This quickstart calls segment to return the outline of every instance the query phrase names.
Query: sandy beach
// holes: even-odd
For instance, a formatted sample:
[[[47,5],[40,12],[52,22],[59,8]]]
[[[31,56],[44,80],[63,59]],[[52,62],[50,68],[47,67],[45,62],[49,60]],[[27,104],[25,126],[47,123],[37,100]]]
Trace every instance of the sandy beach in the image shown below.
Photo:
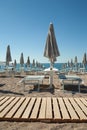
[[[0,0],[0,130],[87,130],[87,0],[25,0]],[[40,75],[37,77],[33,75]],[[26,76],[32,76],[30,77],[24,77]]]
[[[53,88],[52,90],[45,89],[49,86],[49,81],[48,77],[45,78],[42,85],[41,86],[40,92],[37,92],[36,86],[34,89],[34,86],[30,85],[26,85],[25,89],[24,91],[23,84],[18,82],[24,77],[7,77],[0,77],[0,96],[20,96],[41,97],[87,97],[87,74],[83,75],[79,75],[84,81],[84,86],[81,86],[81,93],[78,93],[78,89],[76,92],[72,92],[69,90],[63,91],[59,80],[58,77],[58,75],[54,75]],[[86,130],[87,128],[87,124],[85,123],[52,123],[36,122],[15,122],[5,121],[1,121],[0,124],[0,130],[6,130],[4,129],[11,130],[25,130],[23,129],[30,130],[41,130],[39,129],[46,130],[64,130],[62,129],[71,130]]]

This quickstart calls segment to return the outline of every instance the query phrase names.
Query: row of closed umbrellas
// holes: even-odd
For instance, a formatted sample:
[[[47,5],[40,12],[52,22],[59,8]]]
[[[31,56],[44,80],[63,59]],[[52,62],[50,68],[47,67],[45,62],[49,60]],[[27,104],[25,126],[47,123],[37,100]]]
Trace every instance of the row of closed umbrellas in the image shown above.
[[[49,59],[50,63],[50,69],[51,67],[50,72],[51,70],[50,79],[51,79],[50,82],[50,87],[52,87],[52,83],[53,79],[51,78],[53,78],[52,74],[53,64],[57,59],[55,59],[59,56],[60,56],[59,50],[57,44],[55,36],[53,24],[51,22],[50,24],[47,37],[46,42],[45,48],[44,51],[44,57],[47,57]],[[10,45],[7,46],[6,59],[6,64],[9,65],[9,62],[12,61],[10,49]],[[23,53],[21,53],[20,64],[24,64]]]

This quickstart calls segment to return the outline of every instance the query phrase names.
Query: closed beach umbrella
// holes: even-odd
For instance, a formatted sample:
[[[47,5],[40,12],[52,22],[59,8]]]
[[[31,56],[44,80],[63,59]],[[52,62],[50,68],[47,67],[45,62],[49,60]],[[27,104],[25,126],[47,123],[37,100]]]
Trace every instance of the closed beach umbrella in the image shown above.
[[[77,61],[77,56],[75,56],[75,60],[74,63],[77,64],[78,60]]]
[[[33,61],[32,66],[35,67],[35,60],[33,58]]]
[[[84,53],[83,59],[83,63],[84,67],[86,67],[87,61],[86,53]]]
[[[75,58],[74,63],[77,68],[78,59],[77,61],[77,56],[75,56]]]
[[[30,64],[30,59],[28,55],[27,61],[27,65],[29,68]]]
[[[39,65],[38,61],[36,61],[36,67],[39,67],[40,63]]]
[[[6,65],[9,65],[9,62],[12,61],[10,49],[10,45],[7,46],[6,59]]]
[[[15,58],[14,63],[14,67],[16,67],[17,63]]]
[[[44,56],[48,58],[50,61],[50,71],[51,69],[50,78],[50,87],[52,87],[53,77],[52,73],[51,75],[53,67],[53,63],[57,60],[56,57],[60,56],[59,50],[57,44],[55,36],[53,24],[51,22],[49,28],[49,29],[46,41],[46,43],[44,51]]]
[[[65,62],[62,67],[64,69],[66,69],[67,65]]]
[[[74,62],[76,69],[78,69],[78,60],[76,55],[75,58]]]
[[[70,62],[68,60],[67,66],[70,67]]]
[[[24,63],[24,61],[23,52],[22,54],[21,52],[20,63],[22,67]]]
[[[44,56],[48,58],[50,61],[52,63],[56,61],[56,57],[60,56],[60,55],[57,44],[54,31],[53,25],[51,22],[49,29],[47,37],[46,42],[44,53]]]
[[[70,65],[73,69],[73,59],[71,59],[71,61]]]

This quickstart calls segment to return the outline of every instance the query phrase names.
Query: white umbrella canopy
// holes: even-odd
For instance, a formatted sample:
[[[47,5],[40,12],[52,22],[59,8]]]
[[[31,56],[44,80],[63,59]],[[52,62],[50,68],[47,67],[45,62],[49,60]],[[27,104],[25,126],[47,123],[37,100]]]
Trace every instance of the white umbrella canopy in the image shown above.
[[[53,67],[53,69],[51,69],[55,72],[58,72],[58,69]],[[49,72],[50,71],[50,67],[45,69],[44,70],[44,71]]]
[[[56,59],[59,55],[60,57],[60,54],[57,44],[54,31],[54,28],[52,23],[50,23],[49,29],[46,41],[46,43],[44,51],[44,57],[47,57],[50,61],[50,87],[52,87],[53,79],[52,68],[53,70],[53,63],[58,59]]]
[[[6,59],[6,65],[9,65],[9,62],[13,61],[12,60],[11,56],[10,45],[7,46]]]

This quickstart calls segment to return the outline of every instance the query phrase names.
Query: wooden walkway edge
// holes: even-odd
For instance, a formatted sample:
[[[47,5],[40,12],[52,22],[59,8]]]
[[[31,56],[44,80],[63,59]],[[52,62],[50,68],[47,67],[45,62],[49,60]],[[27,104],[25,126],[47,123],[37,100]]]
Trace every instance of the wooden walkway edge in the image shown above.
[[[57,97],[8,97],[2,96],[4,97],[0,97],[0,121],[34,121],[39,122],[37,121],[46,122],[67,122],[65,123],[74,122],[87,122],[87,98],[71,98],[63,97],[65,98]]]

